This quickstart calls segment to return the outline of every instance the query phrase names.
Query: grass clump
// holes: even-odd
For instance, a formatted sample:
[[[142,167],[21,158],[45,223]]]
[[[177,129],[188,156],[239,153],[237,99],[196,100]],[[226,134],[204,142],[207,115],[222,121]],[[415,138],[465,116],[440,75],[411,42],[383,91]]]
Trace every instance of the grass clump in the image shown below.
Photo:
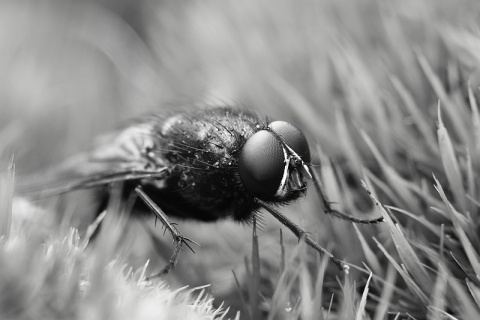
[[[207,287],[190,289],[186,287],[174,290],[168,287],[166,283],[154,283],[145,281],[146,267],[136,271],[115,257],[122,226],[121,223],[109,221],[100,233],[101,239],[107,232],[109,241],[87,246],[88,239],[81,239],[77,229],[53,228],[46,223],[49,213],[41,210],[22,200],[14,200],[14,207],[18,214],[10,226],[5,226],[5,218],[1,226],[4,231],[11,227],[12,231],[7,239],[4,233],[0,247],[0,319],[224,319],[226,311],[212,306],[213,299],[206,294]],[[2,188],[8,187],[8,181],[13,172],[10,167],[2,183]],[[4,191],[1,201],[8,201]]]

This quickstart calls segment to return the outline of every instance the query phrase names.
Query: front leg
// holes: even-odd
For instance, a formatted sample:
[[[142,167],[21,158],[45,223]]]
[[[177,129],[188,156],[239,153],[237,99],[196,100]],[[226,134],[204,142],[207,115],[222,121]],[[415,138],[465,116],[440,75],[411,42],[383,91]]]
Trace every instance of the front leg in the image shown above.
[[[317,243],[309,236],[308,232],[279,212],[260,199],[256,198],[255,201],[257,203],[275,217],[278,221],[291,230],[294,235],[301,241],[305,241],[309,246],[318,252],[323,255],[327,255],[332,262],[341,270],[348,275],[349,269],[349,265],[345,262],[336,258],[335,256]]]
[[[331,202],[329,201],[320,178],[316,172],[312,170],[314,180],[313,182],[316,190],[319,196],[324,208],[324,212],[331,215],[344,220],[349,221],[353,223],[364,224],[375,224],[380,223],[385,221],[383,217],[371,219],[360,219],[332,208],[331,206]]]

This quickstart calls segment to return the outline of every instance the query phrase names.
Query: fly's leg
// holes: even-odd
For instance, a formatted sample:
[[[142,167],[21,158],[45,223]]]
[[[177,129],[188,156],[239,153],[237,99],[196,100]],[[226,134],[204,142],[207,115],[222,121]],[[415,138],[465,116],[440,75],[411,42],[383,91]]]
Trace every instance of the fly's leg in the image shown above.
[[[188,242],[199,245],[199,244],[192,240],[186,237],[176,228],[174,223],[171,222],[167,216],[153,200],[144,192],[140,186],[135,187],[135,191],[139,196],[152,211],[165,227],[171,234],[173,239],[174,249],[173,253],[167,265],[159,272],[151,275],[145,279],[148,280],[166,275],[170,270],[174,268],[178,260],[178,257],[183,245],[186,245],[193,253],[194,251]]]
[[[346,273],[349,271],[349,266],[343,261],[338,259],[331,253],[322,247],[317,243],[310,237],[308,232],[299,226],[279,212],[271,207],[263,201],[256,198],[255,200],[259,205],[265,209],[271,214],[279,221],[288,228],[296,235],[299,240],[305,241],[308,245],[321,254],[328,256],[329,258],[338,268]]]
[[[364,224],[374,224],[383,222],[384,218],[382,217],[374,219],[360,219],[347,214],[332,208],[331,203],[328,199],[323,186],[322,182],[317,173],[313,170],[311,170],[314,179],[314,183],[316,190],[319,195],[323,205],[326,214],[330,214],[338,218],[349,221],[353,223]]]

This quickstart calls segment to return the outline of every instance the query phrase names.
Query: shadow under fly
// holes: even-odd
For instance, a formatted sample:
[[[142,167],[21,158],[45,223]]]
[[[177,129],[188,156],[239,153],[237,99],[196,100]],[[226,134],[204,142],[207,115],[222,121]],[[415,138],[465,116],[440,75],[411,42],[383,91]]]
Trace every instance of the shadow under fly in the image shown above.
[[[249,222],[262,208],[266,210],[311,247],[320,253],[328,256],[338,268],[347,272],[348,265],[335,257],[312,239],[307,232],[275,208],[290,203],[304,195],[307,189],[307,180],[312,179],[323,204],[325,213],[356,223],[371,224],[382,222],[383,218],[365,220],[356,218],[334,209],[326,196],[317,173],[312,168],[309,145],[303,133],[290,123],[262,118],[251,112],[230,107],[209,107],[194,106],[166,113],[149,115],[131,122],[124,127],[102,137],[91,150],[74,157],[36,179],[28,180],[18,190],[20,194],[38,198],[61,194],[80,189],[93,188],[98,199],[98,212],[103,211],[110,195],[109,185],[115,182],[123,182],[122,198],[126,201],[132,193],[136,193],[141,201],[136,201],[133,210],[134,214],[153,212],[171,234],[174,242],[174,251],[166,267],[148,279],[164,275],[176,265],[180,253],[184,245],[191,249],[196,243],[182,234],[168,218],[172,216],[207,221],[229,218],[241,222]]]

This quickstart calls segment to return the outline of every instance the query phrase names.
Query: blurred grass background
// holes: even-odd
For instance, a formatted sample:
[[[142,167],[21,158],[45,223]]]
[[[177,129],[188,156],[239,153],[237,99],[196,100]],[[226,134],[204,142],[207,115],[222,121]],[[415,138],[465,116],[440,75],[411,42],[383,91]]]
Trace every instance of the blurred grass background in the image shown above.
[[[284,231],[286,257],[295,257],[281,273],[280,224],[265,214],[267,223],[259,232],[261,306],[262,316],[273,318],[391,319],[437,319],[446,314],[463,319],[478,319],[479,286],[478,247],[478,179],[480,142],[478,110],[472,98],[478,96],[480,51],[479,24],[480,3],[472,0],[380,1],[371,0],[307,1],[110,1],[41,1],[4,1],[0,3],[0,167],[6,171],[0,199],[8,205],[9,161],[14,153],[17,179],[55,165],[70,155],[87,149],[97,135],[108,131],[130,117],[198,101],[235,103],[296,125],[308,135],[312,147],[333,162],[322,170],[329,195],[343,210],[364,218],[380,215],[359,182],[364,179],[376,198],[387,206],[398,226],[389,221],[380,227],[358,227],[326,217],[314,192],[282,211],[309,230],[337,256],[360,266],[364,261],[375,274],[367,287],[368,274],[353,271],[347,280],[330,265],[326,270],[313,253],[296,247],[296,239]],[[230,316],[242,309],[242,317],[258,314],[244,306],[255,300],[246,288],[254,282],[246,273],[244,259],[252,253],[251,228],[227,221],[213,224],[180,222],[181,231],[202,245],[194,255],[185,251],[176,270],[164,280],[173,288],[211,284],[208,290],[215,298],[214,305],[231,306]],[[130,221],[124,239],[131,239],[122,251],[122,259],[135,269],[142,267],[149,257],[151,273],[164,263],[154,252],[140,223]],[[37,225],[49,220],[18,200],[12,214]],[[247,303],[242,303],[231,270],[238,276]],[[159,240],[168,259],[170,240],[167,235]],[[24,238],[36,237],[39,230],[33,229]],[[360,298],[365,287],[371,291],[367,298]],[[434,186],[446,192],[443,200]],[[56,237],[68,234],[66,226]],[[47,223],[45,234],[53,233]],[[440,100],[442,123],[438,116]],[[162,235],[159,226],[153,231]]]

